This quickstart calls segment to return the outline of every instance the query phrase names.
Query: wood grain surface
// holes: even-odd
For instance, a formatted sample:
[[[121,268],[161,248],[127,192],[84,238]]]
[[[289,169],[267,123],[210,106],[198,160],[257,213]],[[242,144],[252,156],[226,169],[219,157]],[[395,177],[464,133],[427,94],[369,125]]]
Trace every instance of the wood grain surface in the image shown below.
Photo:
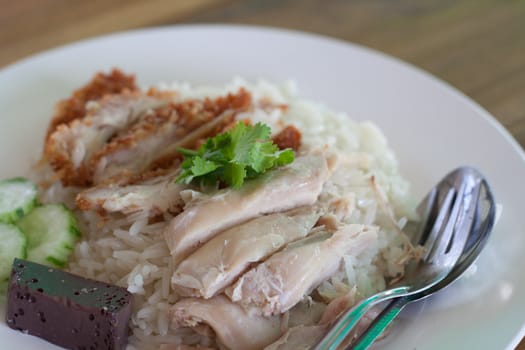
[[[215,0],[0,0],[0,67],[42,50],[89,37],[126,29],[183,23],[238,23],[282,27],[318,33],[354,42],[377,49],[412,63],[447,81],[482,105],[505,126],[523,147],[525,143],[525,1],[519,0],[318,0],[251,0],[245,1]],[[517,348],[525,350],[525,341]]]

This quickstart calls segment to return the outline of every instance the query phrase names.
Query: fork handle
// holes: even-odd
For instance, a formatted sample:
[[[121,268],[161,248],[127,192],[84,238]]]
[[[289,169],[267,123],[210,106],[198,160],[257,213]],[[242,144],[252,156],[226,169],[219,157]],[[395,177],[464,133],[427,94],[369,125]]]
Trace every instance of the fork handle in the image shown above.
[[[365,350],[369,348],[375,340],[392,322],[406,305],[413,300],[409,297],[401,297],[391,301],[378,317],[376,317],[372,323],[362,335],[358,339],[354,344],[346,349],[361,350]]]

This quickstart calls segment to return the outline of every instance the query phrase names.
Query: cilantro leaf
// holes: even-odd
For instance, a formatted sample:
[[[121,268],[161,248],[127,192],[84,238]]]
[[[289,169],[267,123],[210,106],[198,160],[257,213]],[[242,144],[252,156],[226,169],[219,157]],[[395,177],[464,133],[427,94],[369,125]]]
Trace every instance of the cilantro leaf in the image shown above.
[[[291,149],[285,149],[279,152],[278,152],[277,156],[275,160],[274,166],[282,166],[290,163],[293,162],[295,156],[293,150]]]
[[[251,150],[258,144],[255,142],[268,140],[272,130],[266,125],[258,123],[254,126],[251,126],[240,123],[238,128],[232,129],[232,144],[234,145],[233,154],[233,162],[249,165],[251,161]]]
[[[246,169],[245,165],[237,163],[230,163],[225,166],[223,179],[228,185],[232,187],[237,188],[241,187],[244,182],[246,175]]]
[[[181,173],[175,181],[182,183],[198,182],[202,185],[215,185],[221,181],[231,187],[238,188],[248,179],[256,177],[277,166],[283,166],[294,161],[294,153],[291,149],[279,150],[270,138],[271,130],[269,126],[259,123],[250,126],[240,122],[229,131],[207,139],[196,151],[182,148],[178,150],[185,158],[181,165]]]
[[[220,166],[214,162],[210,160],[207,160],[201,157],[197,156],[193,158],[191,169],[191,170],[194,176],[202,176],[206,174],[210,173],[217,169]]]
[[[252,161],[251,165],[254,171],[258,173],[262,173],[267,169],[273,168],[275,157],[275,155],[278,151],[277,146],[269,142],[263,143],[258,143],[254,145],[250,151],[250,157]]]

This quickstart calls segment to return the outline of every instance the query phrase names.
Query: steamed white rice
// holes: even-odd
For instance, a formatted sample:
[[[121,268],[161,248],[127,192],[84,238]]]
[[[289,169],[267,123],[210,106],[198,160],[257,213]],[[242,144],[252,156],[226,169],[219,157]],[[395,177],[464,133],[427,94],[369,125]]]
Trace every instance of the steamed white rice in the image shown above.
[[[241,79],[236,79],[225,86],[193,86],[186,83],[160,84],[159,89],[176,90],[182,98],[214,96],[237,91],[242,85],[251,92],[255,100],[266,99],[289,106],[284,112],[278,109],[267,111],[260,109],[238,118],[249,117],[252,122],[261,121],[277,129],[283,124],[292,124],[302,131],[303,147],[319,148],[323,146],[337,150],[347,155],[359,154],[367,160],[364,164],[337,172],[325,186],[321,196],[345,197],[354,204],[356,209],[345,220],[352,223],[374,224],[380,227],[378,241],[360,256],[346,256],[339,272],[318,288],[318,293],[326,302],[338,296],[351,292],[360,298],[385,288],[387,281],[402,274],[407,256],[411,254],[401,231],[407,219],[412,219],[414,206],[409,194],[409,185],[399,173],[398,163],[383,134],[375,125],[369,122],[359,123],[352,120],[345,114],[333,111],[321,104],[299,98],[295,84],[287,83],[279,86],[263,81],[251,84]],[[164,221],[148,225],[148,213],[135,213],[128,216],[112,217],[108,220],[101,221],[97,214],[90,212],[77,212],[84,226],[82,241],[77,245],[68,267],[71,272],[90,278],[117,284],[126,288],[135,296],[128,349],[158,349],[160,344],[179,343],[214,345],[214,341],[198,335],[190,329],[169,329],[168,307],[177,301],[179,297],[170,289],[170,279],[173,273],[172,261],[162,233],[171,216],[165,213]],[[66,202],[73,208],[75,189],[66,189],[56,184],[43,193],[45,202]]]

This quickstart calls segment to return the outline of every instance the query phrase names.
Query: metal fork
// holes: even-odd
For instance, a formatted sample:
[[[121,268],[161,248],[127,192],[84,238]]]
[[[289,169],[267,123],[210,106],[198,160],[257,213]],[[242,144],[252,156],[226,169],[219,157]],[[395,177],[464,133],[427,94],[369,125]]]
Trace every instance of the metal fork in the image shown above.
[[[466,245],[458,262],[451,272],[447,275],[445,279],[430,289],[423,292],[423,295],[416,295],[398,298],[391,301],[373,321],[352,346],[347,349],[362,350],[366,350],[397,316],[406,305],[416,300],[426,297],[447,286],[457,279],[469,268],[479,255],[487,242],[495,222],[496,210],[495,200],[489,185],[484,179],[481,183],[481,189],[473,226]]]
[[[362,301],[344,314],[321,341],[316,345],[315,350],[335,350],[359,321],[374,305],[393,298],[417,295],[437,284],[445,278],[455,265],[465,246],[473,223],[477,200],[479,195],[481,174],[472,168],[464,167],[455,170],[449,174],[434,187],[418,206],[418,211],[423,219],[420,228],[412,238],[412,243],[424,245],[426,253],[421,262],[414,268],[406,273],[405,277],[390,289],[378,293]]]

